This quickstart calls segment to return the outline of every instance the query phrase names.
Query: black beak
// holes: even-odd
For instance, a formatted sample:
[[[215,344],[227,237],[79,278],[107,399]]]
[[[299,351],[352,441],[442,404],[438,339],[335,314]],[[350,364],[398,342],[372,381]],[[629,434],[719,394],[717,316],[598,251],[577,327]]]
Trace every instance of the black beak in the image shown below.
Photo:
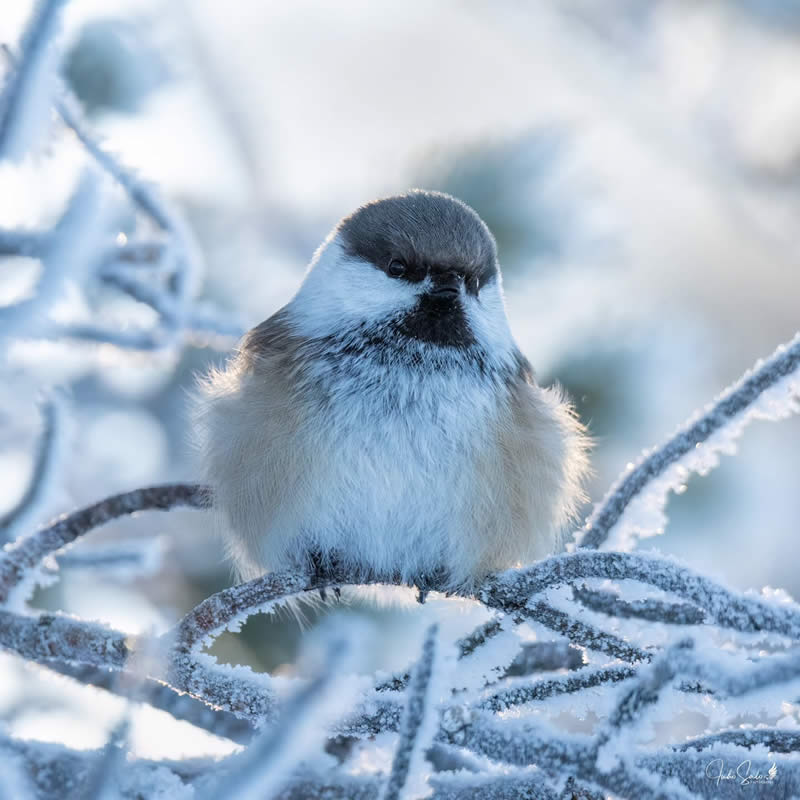
[[[446,273],[433,277],[434,284],[429,294],[435,297],[445,299],[453,299],[459,295],[461,287],[463,283],[463,276],[457,273]]]

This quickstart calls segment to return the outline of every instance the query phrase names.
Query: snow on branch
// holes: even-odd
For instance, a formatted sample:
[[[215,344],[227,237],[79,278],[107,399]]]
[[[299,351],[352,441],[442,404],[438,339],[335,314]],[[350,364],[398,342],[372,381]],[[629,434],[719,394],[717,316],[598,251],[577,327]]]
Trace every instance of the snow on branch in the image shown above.
[[[399,739],[395,751],[391,770],[382,796],[383,800],[398,800],[402,797],[409,797],[407,786],[411,776],[412,762],[416,762],[416,771],[420,771],[420,763],[424,757],[424,748],[430,743],[423,734],[423,729],[429,728],[431,740],[435,731],[429,720],[433,713],[430,687],[434,674],[434,662],[436,653],[438,626],[433,624],[427,631],[421,657],[414,670],[407,693],[408,699],[401,726]]]
[[[43,428],[36,454],[33,472],[23,495],[13,508],[0,518],[0,541],[4,543],[15,539],[29,522],[37,513],[42,503],[48,497],[55,475],[58,470],[63,434],[66,401],[63,397],[54,393],[41,406]]]
[[[343,663],[351,647],[345,640],[334,640],[329,646],[324,666],[311,681],[296,692],[285,705],[278,724],[261,734],[242,756],[241,763],[212,787],[206,796],[209,800],[220,797],[222,793],[230,800],[245,800],[252,797],[272,798],[287,781],[294,765],[300,762],[324,741],[325,730],[335,712],[341,708],[342,700],[341,696]]]
[[[201,251],[189,226],[181,214],[166,201],[157,188],[141,180],[116,157],[103,148],[84,121],[79,102],[62,82],[54,107],[66,125],[73,130],[78,139],[101,168],[111,175],[128,194],[133,202],[169,235],[175,256],[176,266],[172,276],[175,301],[175,313],[184,314],[188,306],[192,284],[203,269]]]
[[[45,557],[62,549],[86,533],[117,518],[146,510],[166,511],[179,507],[206,509],[209,503],[208,490],[203,486],[191,484],[172,484],[139,489],[115,495],[58,519],[46,527],[5,547],[0,557],[0,602],[6,602],[9,598],[11,591],[25,580],[29,572],[39,565]]]
[[[180,211],[167,201],[156,187],[144,181],[101,144],[84,119],[79,102],[58,75],[51,35],[61,0],[42,0],[23,40],[21,56],[16,56],[8,46],[0,45],[10,65],[10,78],[0,99],[0,159],[13,153],[4,151],[3,142],[8,140],[17,152],[19,142],[30,142],[19,131],[30,131],[33,109],[55,110],[98,167],[124,189],[132,204],[163,231],[165,241],[137,241],[117,247],[91,245],[92,260],[74,258],[66,264],[82,263],[87,269],[97,265],[97,276],[107,285],[114,286],[134,299],[150,306],[159,316],[155,328],[121,331],[117,327],[91,322],[52,324],[36,329],[35,336],[52,340],[76,340],[111,345],[124,350],[155,351],[178,348],[186,341],[228,347],[246,330],[240,320],[205,305],[194,303],[192,295],[203,269],[202,255],[194,235]],[[45,258],[64,237],[56,231],[0,231],[0,255],[20,255]],[[31,300],[13,306],[10,312],[17,319],[27,318],[34,305],[40,309],[55,297],[60,284],[51,277],[65,274],[64,268],[58,268],[59,259],[51,256],[50,278]],[[151,272],[145,279],[126,273],[126,265],[159,266],[159,274]],[[97,231],[102,227],[97,213],[72,214]],[[30,92],[28,76],[33,74],[48,78],[36,92]]]
[[[479,702],[476,707],[497,712],[506,710],[514,706],[543,701],[554,696],[573,693],[596,687],[602,687],[623,681],[636,675],[636,669],[626,665],[610,665],[593,669],[588,667],[578,671],[575,675],[564,675],[531,682],[526,680],[512,682],[493,692]]]
[[[795,604],[779,605],[735,592],[673,561],[649,555],[617,552],[580,551],[554,556],[529,567],[500,574],[487,580],[477,595],[487,606],[511,613],[529,614],[528,599],[549,588],[590,578],[637,581],[672,594],[705,610],[708,621],[723,627],[747,633],[764,631],[778,634],[796,640],[800,639],[800,608]]]
[[[55,37],[60,21],[60,13],[67,0],[39,0],[24,33],[20,47],[21,57],[12,70],[0,95],[0,160],[7,158],[17,160],[26,154],[33,143],[41,138],[42,130],[47,128],[47,119],[56,90],[58,59]]]
[[[472,713],[466,725],[447,734],[450,740],[492,759],[518,766],[535,765],[552,780],[557,781],[566,773],[603,791],[624,797],[687,798],[691,796],[676,782],[666,790],[657,788],[654,778],[633,767],[620,764],[612,771],[604,772],[596,763],[592,738],[581,734],[563,734],[549,724],[531,720],[500,720],[484,712]]]
[[[47,663],[50,659],[100,667],[121,668],[126,662],[129,652],[125,635],[100,625],[58,614],[41,614],[37,616],[25,616],[0,608],[0,647],[31,661]]]
[[[705,615],[703,610],[689,603],[665,603],[654,598],[649,598],[632,602],[624,600],[615,594],[609,592],[593,590],[584,585],[582,587],[572,586],[573,598],[586,607],[612,617],[625,618],[635,618],[678,625],[694,625],[704,623]]]
[[[621,660],[630,662],[645,661],[649,659],[649,655],[640,648],[626,642],[613,634],[603,631],[570,616],[566,613],[542,601],[531,601],[524,610],[524,615],[561,635],[568,637],[573,644],[582,646]]]
[[[107,757],[107,750],[75,750],[56,744],[27,740],[22,740],[0,735],[0,763],[17,762],[36,793],[30,793],[30,798],[83,798],[102,760]],[[137,759],[114,777],[116,796],[128,800],[139,800],[143,797],[168,797],[172,800],[190,800],[195,793],[185,785],[181,772],[173,769],[176,765],[170,762],[163,763]],[[13,800],[24,800],[18,794]],[[212,765],[205,764],[206,770]]]
[[[119,670],[84,663],[78,664],[49,659],[40,663],[42,667],[72,679],[82,684],[102,689],[118,696],[148,705],[168,713],[176,719],[187,722],[217,736],[229,739],[240,744],[246,744],[251,741],[256,731],[253,725],[229,712],[210,705],[155,678],[137,679],[135,675],[119,676]]]
[[[800,752],[800,731],[778,729],[768,728],[743,728],[728,730],[694,738],[674,747],[677,751],[696,750],[702,750],[723,745],[731,745],[744,748],[765,747],[768,751],[787,754]]]
[[[668,442],[645,456],[620,476],[597,506],[577,538],[580,547],[595,549],[602,548],[617,525],[621,526],[613,545],[615,549],[631,549],[638,535],[650,535],[663,529],[663,509],[669,490],[684,484],[690,471],[706,473],[718,463],[717,452],[733,452],[735,441],[752,419],[780,420],[800,409],[800,333],[793,340],[777,348],[774,354],[725,391],[712,407],[683,425]],[[636,498],[640,505],[634,512],[628,508]],[[651,522],[651,509],[656,511],[656,525]],[[624,514],[632,520],[625,525],[623,518]],[[648,521],[642,525],[640,517]]]
[[[43,257],[43,273],[35,292],[31,297],[0,308],[0,340],[15,337],[34,336],[46,333],[51,323],[46,319],[55,302],[62,296],[67,280],[74,280],[80,283],[89,273],[96,259],[96,246],[104,226],[107,210],[103,203],[99,177],[96,173],[89,171],[84,174],[59,223]]]

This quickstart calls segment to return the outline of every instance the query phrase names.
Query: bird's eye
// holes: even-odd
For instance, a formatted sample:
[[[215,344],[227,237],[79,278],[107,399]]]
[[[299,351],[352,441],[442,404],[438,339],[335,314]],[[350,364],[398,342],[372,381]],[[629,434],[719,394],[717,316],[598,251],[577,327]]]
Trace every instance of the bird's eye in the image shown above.
[[[467,290],[471,293],[477,295],[480,287],[480,281],[479,276],[476,275],[471,277],[467,280]]]
[[[406,265],[402,262],[394,258],[389,264],[387,268],[387,274],[393,278],[399,278],[406,274]]]

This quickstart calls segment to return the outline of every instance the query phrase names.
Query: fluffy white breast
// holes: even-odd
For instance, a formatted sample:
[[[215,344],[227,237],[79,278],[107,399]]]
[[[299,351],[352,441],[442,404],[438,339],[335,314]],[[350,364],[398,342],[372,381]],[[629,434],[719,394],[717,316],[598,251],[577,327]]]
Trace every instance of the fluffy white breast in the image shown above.
[[[336,550],[355,561],[382,572],[398,569],[409,579],[443,566],[462,578],[471,573],[470,553],[460,551],[474,498],[486,488],[477,485],[476,463],[489,449],[498,447],[497,426],[507,400],[506,393],[461,365],[435,369],[380,364],[360,356],[342,356],[334,364],[318,363],[313,370],[326,398],[319,410],[320,429],[314,434],[321,456],[328,466],[325,479],[316,484],[308,501],[312,510],[297,545]]]

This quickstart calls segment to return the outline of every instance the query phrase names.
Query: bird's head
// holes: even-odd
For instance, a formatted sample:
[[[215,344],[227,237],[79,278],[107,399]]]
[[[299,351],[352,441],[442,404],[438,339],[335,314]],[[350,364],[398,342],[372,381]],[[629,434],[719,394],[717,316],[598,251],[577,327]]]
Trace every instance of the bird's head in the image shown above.
[[[312,337],[326,337],[357,329],[382,340],[391,339],[396,343],[407,339],[430,348],[473,348],[503,360],[515,350],[506,319],[495,240],[486,225],[472,208],[444,193],[417,190],[366,204],[340,221],[316,253],[302,287],[290,305],[300,333]]]

